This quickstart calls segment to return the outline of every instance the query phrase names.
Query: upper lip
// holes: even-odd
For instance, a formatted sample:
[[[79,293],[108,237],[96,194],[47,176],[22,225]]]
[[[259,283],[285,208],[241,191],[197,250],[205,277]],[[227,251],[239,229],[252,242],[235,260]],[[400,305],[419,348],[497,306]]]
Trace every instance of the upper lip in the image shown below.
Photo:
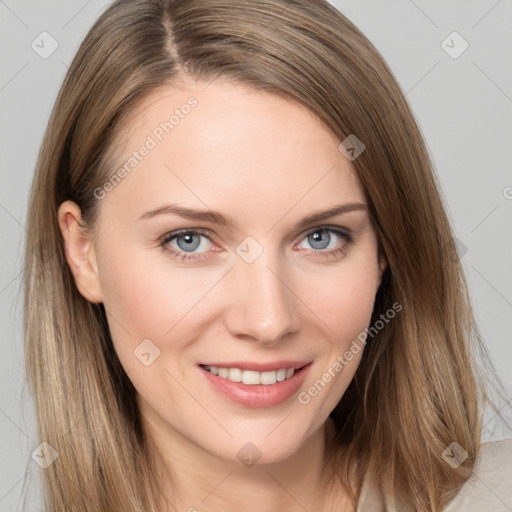
[[[222,362],[206,363],[201,363],[201,366],[213,366],[223,368],[237,368],[242,370],[259,371],[257,372],[273,371],[281,369],[291,369],[289,368],[299,369],[312,362],[308,360],[302,361],[282,360],[280,361],[269,362],[241,361]]]

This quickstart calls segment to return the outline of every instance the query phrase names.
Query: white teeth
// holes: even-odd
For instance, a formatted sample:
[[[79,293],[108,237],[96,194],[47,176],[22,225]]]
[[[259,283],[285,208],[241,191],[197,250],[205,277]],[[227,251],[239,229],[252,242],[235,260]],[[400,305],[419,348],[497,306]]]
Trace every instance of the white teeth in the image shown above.
[[[243,373],[241,369],[235,368],[230,368],[228,374],[228,379],[234,382],[242,382],[243,377]]]
[[[244,370],[242,373],[242,381],[244,384],[251,385],[257,385],[261,383],[260,380],[260,373],[255,371]]]
[[[260,376],[260,383],[265,385],[269,385],[274,384],[277,382],[277,372],[275,371],[269,371],[265,372],[262,372]]]
[[[272,371],[260,372],[248,370],[242,370],[238,368],[224,368],[212,366],[204,366],[205,369],[210,371],[213,375],[217,375],[222,378],[225,378],[234,382],[242,382],[247,385],[271,385],[285,380],[293,376],[295,371],[295,368],[283,369],[279,369],[276,371]]]
[[[282,381],[286,379],[286,369],[279,369],[276,373],[277,381]]]

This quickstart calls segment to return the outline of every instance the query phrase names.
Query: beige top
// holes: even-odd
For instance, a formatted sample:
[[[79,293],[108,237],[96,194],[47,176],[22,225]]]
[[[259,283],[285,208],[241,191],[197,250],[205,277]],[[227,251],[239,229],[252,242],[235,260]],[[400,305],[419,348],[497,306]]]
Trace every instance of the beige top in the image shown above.
[[[512,512],[512,439],[488,442],[483,444],[478,456],[475,468],[472,475],[449,505],[445,508],[445,512]],[[397,507],[392,503],[388,504],[380,498],[376,490],[363,484],[362,499],[356,512],[410,512],[407,507]]]

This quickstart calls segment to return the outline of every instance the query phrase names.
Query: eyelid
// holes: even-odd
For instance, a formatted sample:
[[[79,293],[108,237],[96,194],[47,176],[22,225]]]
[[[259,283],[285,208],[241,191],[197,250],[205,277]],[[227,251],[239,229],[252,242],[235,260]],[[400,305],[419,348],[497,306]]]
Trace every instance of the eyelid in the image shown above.
[[[172,247],[166,247],[170,242],[182,235],[190,233],[201,235],[208,239],[211,243],[215,243],[217,236],[208,229],[200,228],[184,228],[168,232],[159,238],[159,246],[170,253],[177,259],[195,261],[200,261],[209,258],[208,253],[212,251],[207,251],[202,253],[198,253],[182,251]],[[332,231],[340,237],[344,237],[345,248],[352,243],[353,239],[352,231],[350,229],[340,226],[324,224],[309,228],[297,236],[301,237],[294,246],[301,242],[309,235],[317,231]],[[340,251],[346,250],[338,248],[337,249],[313,251],[314,257],[329,257]]]
[[[342,239],[346,247],[353,242],[353,235],[352,231],[346,228],[340,226],[328,225],[322,225],[320,226],[311,228],[306,231],[299,236],[301,237],[299,241],[296,245],[302,242],[306,238],[313,233],[320,231],[325,231],[333,233]],[[324,254],[328,255],[336,251],[336,249],[332,249],[330,250],[323,250],[313,251],[313,253],[319,255]]]
[[[176,237],[184,234],[191,233],[197,233],[202,235],[210,239],[216,238],[211,236],[211,231],[207,229],[201,228],[184,228],[176,230],[170,231],[163,235],[160,239]]]
[[[208,253],[212,251],[207,251],[203,253],[188,253],[185,251],[181,251],[169,245],[171,241],[183,235],[190,233],[197,234],[203,236],[212,243],[214,243],[214,237],[211,236],[211,232],[202,228],[184,228],[168,232],[159,238],[158,244],[161,249],[165,251],[177,260],[195,262],[199,262],[209,258]]]
[[[189,232],[196,233],[203,235],[211,241],[215,241],[218,237],[208,229],[202,228],[184,228],[168,232],[159,238],[160,241],[175,238],[182,234],[191,233]],[[305,237],[314,232],[320,230],[332,230],[341,232],[347,236],[351,236],[353,232],[349,229],[341,226],[324,224],[324,225],[315,226],[308,229],[293,237],[294,240],[297,236],[301,236],[300,241]]]
[[[305,231],[303,236],[306,236],[311,233],[316,231],[323,230],[331,230],[341,232],[346,234],[347,235],[351,235],[352,231],[349,229],[341,226],[335,225],[323,224],[325,225],[314,226],[316,227],[309,228]]]
[[[163,246],[165,244],[183,235],[190,233],[197,234],[203,236],[209,240],[210,242],[215,243],[216,235],[212,235],[211,231],[201,228],[184,228],[177,230],[168,232],[159,238],[159,245]]]

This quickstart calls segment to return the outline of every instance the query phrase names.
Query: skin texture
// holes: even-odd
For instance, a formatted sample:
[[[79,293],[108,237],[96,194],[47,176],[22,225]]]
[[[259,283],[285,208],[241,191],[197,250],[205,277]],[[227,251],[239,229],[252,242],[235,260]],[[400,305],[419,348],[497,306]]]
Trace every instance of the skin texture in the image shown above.
[[[218,79],[210,85],[195,82],[179,88],[166,88],[152,95],[127,123],[130,128],[121,138],[122,165],[163,120],[193,96],[199,102],[125,178],[101,199],[99,219],[93,231],[79,230],[80,208],[69,200],[61,205],[58,214],[68,261],[80,293],[89,301],[104,303],[116,351],[135,388],[143,422],[171,474],[178,510],[239,510],[265,512],[280,510],[327,510],[335,497],[324,495],[322,486],[331,472],[323,467],[323,450],[330,421],[328,417],[350,383],[360,361],[362,350],[306,405],[300,403],[296,395],[273,407],[253,408],[236,405],[211,389],[198,374],[200,363],[237,360],[266,362],[284,359],[314,361],[301,391],[306,390],[325,373],[369,324],[375,297],[385,263],[378,260],[376,233],[366,209],[343,213],[298,230],[298,223],[304,216],[345,203],[368,203],[352,165],[338,149],[339,142],[310,111],[295,102]],[[144,212],[169,203],[206,210],[211,209],[235,220],[235,227],[165,215],[137,221]],[[183,250],[183,239],[167,243],[182,253],[198,256],[198,260],[180,260],[158,245],[166,233],[186,228],[206,230],[212,241],[196,234],[202,243],[190,254]],[[322,232],[332,241],[321,250],[309,234],[327,225],[351,231],[354,240],[338,254],[326,253],[346,244],[335,232]],[[158,357],[146,367],[133,352],[147,338],[161,351]],[[249,236],[264,250],[251,264],[244,260],[235,249]],[[258,464],[248,467],[236,455],[249,442],[262,454]],[[170,489],[170,484],[162,480],[162,488]]]

